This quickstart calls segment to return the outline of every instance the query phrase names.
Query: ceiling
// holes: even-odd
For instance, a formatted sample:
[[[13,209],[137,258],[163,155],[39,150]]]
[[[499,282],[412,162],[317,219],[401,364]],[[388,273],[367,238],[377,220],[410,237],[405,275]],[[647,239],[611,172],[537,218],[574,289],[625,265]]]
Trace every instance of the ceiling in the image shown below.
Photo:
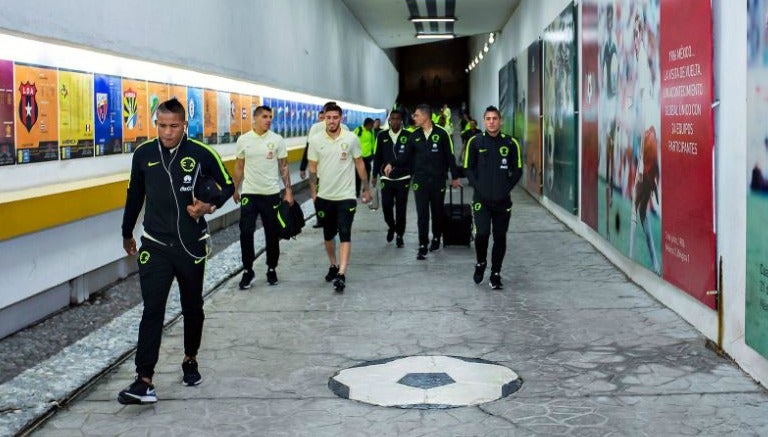
[[[471,36],[501,30],[519,4],[521,0],[342,0],[380,47],[384,49],[438,41],[415,38],[417,27],[425,32],[450,32],[451,28],[457,37]],[[407,19],[412,16],[431,17],[449,16],[452,9],[457,20],[455,23],[412,23]]]

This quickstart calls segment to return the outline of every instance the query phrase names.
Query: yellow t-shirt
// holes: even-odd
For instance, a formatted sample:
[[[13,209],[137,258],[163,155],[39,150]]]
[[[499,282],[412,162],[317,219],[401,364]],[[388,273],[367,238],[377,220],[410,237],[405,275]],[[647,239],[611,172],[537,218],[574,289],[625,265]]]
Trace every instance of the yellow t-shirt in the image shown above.
[[[317,162],[317,174],[320,181],[318,196],[324,199],[333,201],[351,199],[355,199],[355,159],[361,157],[361,147],[358,137],[352,132],[343,129],[336,139],[331,138],[325,131],[309,138],[308,160]]]
[[[287,151],[284,139],[279,135],[270,130],[261,135],[251,130],[238,138],[236,145],[236,158],[245,160],[244,173],[241,194],[248,194],[270,195],[279,193],[281,188],[278,161],[287,157]]]

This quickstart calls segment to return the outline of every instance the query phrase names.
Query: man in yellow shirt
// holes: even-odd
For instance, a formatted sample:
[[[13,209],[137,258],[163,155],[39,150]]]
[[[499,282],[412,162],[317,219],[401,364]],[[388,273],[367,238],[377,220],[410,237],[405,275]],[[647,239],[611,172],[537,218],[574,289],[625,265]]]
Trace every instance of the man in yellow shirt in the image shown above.
[[[355,129],[355,133],[359,138],[361,150],[361,154],[365,167],[367,178],[370,179],[371,171],[371,163],[375,149],[375,135],[373,132],[373,128],[374,122],[372,118],[366,118],[361,126],[359,126]],[[360,197],[360,178],[356,176],[356,182],[355,189],[356,197]]]

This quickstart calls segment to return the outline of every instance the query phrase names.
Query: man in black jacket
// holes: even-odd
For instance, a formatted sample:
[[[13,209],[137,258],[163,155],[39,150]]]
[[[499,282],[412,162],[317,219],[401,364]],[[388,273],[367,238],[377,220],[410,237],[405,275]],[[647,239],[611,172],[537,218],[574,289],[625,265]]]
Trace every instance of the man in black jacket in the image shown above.
[[[386,241],[391,242],[396,234],[396,244],[398,248],[402,248],[404,244],[403,236],[405,231],[408,193],[410,187],[411,169],[407,167],[400,167],[392,171],[387,175],[382,174],[383,168],[386,163],[394,162],[405,154],[409,133],[402,128],[403,122],[402,113],[398,110],[391,110],[389,117],[389,129],[381,131],[376,135],[375,152],[373,162],[373,186],[377,185],[377,178],[381,175],[381,191],[382,207],[385,221],[388,226]]]
[[[140,145],[134,152],[122,225],[123,247],[130,256],[138,253],[138,263],[144,308],[140,325],[135,361],[137,376],[135,381],[118,395],[118,402],[125,404],[143,404],[156,402],[157,398],[152,379],[158,358],[166,304],[173,278],[178,280],[184,325],[184,358],[182,362],[183,384],[191,386],[201,383],[196,356],[200,345],[204,318],[203,305],[203,279],[210,237],[204,215],[213,212],[224,204],[234,191],[234,185],[219,156],[211,147],[186,137],[185,130],[187,125],[184,107],[175,98],[160,104],[157,110],[158,137]],[[142,207],[146,203],[140,249],[133,238],[133,230]],[[206,198],[204,203],[200,198],[204,190]]]
[[[484,113],[485,132],[470,138],[465,148],[463,160],[465,175],[474,187],[473,212],[476,231],[475,242],[477,262],[473,279],[476,284],[482,282],[487,263],[487,249],[492,226],[493,244],[489,285],[494,289],[502,289],[500,272],[506,249],[506,235],[510,221],[512,202],[509,194],[522,176],[522,163],[519,143],[513,138],[500,132],[501,118],[499,110],[493,106],[489,106]]]
[[[452,185],[457,188],[460,186],[451,137],[445,129],[432,123],[430,105],[419,104],[412,116],[417,129],[410,134],[404,156],[398,157],[396,161],[385,166],[384,174],[389,175],[391,171],[399,167],[412,168],[412,185],[416,202],[419,243],[417,259],[422,260],[426,259],[428,243],[430,252],[439,249],[443,228],[445,182],[449,169],[452,177]],[[430,213],[431,212],[433,237],[431,243],[429,239],[429,227]]]

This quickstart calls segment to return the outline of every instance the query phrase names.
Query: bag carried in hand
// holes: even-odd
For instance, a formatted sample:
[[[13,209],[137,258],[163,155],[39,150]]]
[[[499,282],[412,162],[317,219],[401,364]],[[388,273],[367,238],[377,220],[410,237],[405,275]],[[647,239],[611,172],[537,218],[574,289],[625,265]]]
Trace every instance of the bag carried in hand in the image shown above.
[[[300,233],[305,224],[304,214],[301,207],[298,202],[295,202],[291,205],[283,200],[277,210],[277,216],[279,225],[280,225],[279,231],[281,239],[289,239],[293,238]]]
[[[379,190],[378,186],[373,186],[370,191],[371,199],[368,205],[369,209],[370,209],[374,211],[378,209],[379,207]]]

